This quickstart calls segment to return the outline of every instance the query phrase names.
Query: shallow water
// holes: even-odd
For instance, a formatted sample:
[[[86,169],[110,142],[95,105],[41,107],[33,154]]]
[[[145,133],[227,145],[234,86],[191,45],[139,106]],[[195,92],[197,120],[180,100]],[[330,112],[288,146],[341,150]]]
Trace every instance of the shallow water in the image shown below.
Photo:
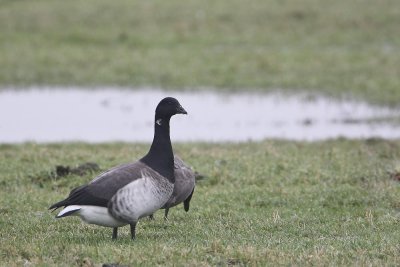
[[[271,94],[240,93],[228,94],[220,94],[213,92],[164,92],[160,90],[119,90],[115,88],[90,90],[70,87],[53,89],[39,88],[31,88],[27,90],[0,90],[0,143],[16,143],[28,141],[43,142],[76,141],[98,142],[119,141],[137,141],[152,142],[154,110],[159,100],[166,96],[175,96],[188,112],[188,116],[178,115],[171,120],[171,137],[173,141],[236,141],[259,140],[267,138],[278,138],[311,141],[338,137],[357,138],[400,138],[400,125],[391,123],[381,118],[400,118],[400,110],[383,107],[371,106],[365,103],[353,101],[340,101],[317,96],[311,97],[304,94],[289,96],[277,93]]]

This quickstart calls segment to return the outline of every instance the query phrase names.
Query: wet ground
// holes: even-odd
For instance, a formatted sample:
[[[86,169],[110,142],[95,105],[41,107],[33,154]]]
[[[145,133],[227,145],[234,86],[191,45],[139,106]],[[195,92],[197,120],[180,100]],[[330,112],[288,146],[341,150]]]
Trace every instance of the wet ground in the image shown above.
[[[51,89],[39,88],[32,88],[25,90],[0,90],[0,143],[16,143],[28,141],[43,142],[77,141],[98,142],[121,141],[137,141],[152,142],[154,110],[159,100],[166,96],[175,96],[190,114],[175,116],[171,121],[171,136],[174,141],[236,141],[259,140],[267,138],[278,138],[309,141],[341,137],[354,138],[400,138],[400,110],[386,107],[372,106],[362,102],[352,101],[341,101],[322,97],[303,94],[290,96],[277,93],[271,94],[240,93],[228,94],[220,94],[213,92],[165,92],[160,90],[148,89],[134,91],[113,88],[91,90],[72,87]]]

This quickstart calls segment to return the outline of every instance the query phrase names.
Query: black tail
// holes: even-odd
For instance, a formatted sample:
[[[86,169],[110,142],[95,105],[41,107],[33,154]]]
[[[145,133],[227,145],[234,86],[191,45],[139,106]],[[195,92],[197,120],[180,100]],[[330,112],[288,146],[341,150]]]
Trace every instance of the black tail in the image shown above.
[[[86,185],[82,185],[72,190],[67,198],[52,205],[49,209],[53,209],[55,210],[61,207],[63,207],[73,205],[91,205],[96,206],[107,207],[108,199],[97,197],[91,194],[88,190],[88,186]]]
[[[74,204],[75,203],[72,203],[76,197],[75,194],[76,193],[78,193],[79,196],[79,191],[80,191],[86,187],[86,185],[82,185],[82,186],[77,187],[71,190],[71,191],[68,197],[65,199],[54,204],[49,207],[49,210],[53,210],[53,211],[61,207],[62,207]]]
[[[195,180],[198,181],[202,180],[206,178],[207,178],[207,176],[203,174],[199,173],[196,171],[195,174]]]
[[[68,201],[68,199],[67,199],[60,201],[54,204],[49,207],[49,210],[53,210],[53,211],[61,207],[63,207],[67,205]]]

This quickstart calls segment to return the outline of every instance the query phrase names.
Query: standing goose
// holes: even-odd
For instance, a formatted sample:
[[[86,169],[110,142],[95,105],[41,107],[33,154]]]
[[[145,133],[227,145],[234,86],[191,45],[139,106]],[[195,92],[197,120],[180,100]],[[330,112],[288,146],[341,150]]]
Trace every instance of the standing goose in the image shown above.
[[[184,204],[184,210],[187,212],[189,209],[190,202],[193,195],[194,190],[195,186],[195,174],[191,168],[182,161],[179,157],[175,155],[174,158],[174,167],[175,183],[173,192],[170,198],[164,205],[161,209],[165,209],[164,219],[167,219],[168,215],[169,209],[183,202]],[[154,219],[153,215],[150,215],[150,219]]]
[[[174,172],[174,157],[170,137],[170,118],[176,114],[188,114],[175,98],[166,97],[158,105],[155,112],[154,135],[153,141],[149,151],[145,156],[136,162],[119,165],[99,175],[88,184],[80,186],[72,190],[67,198],[52,205],[49,209],[64,207],[55,218],[59,218],[71,215],[79,216],[84,222],[113,228],[112,238],[117,239],[118,228],[130,223],[131,239],[135,239],[135,228],[139,219],[152,214],[166,203],[172,195],[175,181]]]

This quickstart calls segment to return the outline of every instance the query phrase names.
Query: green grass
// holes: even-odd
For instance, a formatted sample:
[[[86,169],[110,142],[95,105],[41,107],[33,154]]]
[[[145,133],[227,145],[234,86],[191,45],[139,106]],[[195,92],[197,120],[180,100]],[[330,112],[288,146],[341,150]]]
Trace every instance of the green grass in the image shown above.
[[[81,223],[79,219],[70,217],[56,220],[46,207],[66,196],[70,189],[94,178],[95,173],[81,177],[73,175],[58,179],[45,179],[55,166],[61,164],[74,166],[87,161],[97,162],[103,169],[135,159],[146,152],[148,146],[143,144],[111,144],[91,145],[79,143],[46,145],[29,144],[17,145],[0,145],[0,263],[5,266],[19,266],[25,263],[42,266],[99,266],[103,263],[118,263],[131,266],[146,265],[188,265],[255,265],[259,266],[294,265],[327,266],[331,265],[394,266],[400,262],[400,234],[399,227],[400,191],[399,182],[393,178],[396,173],[400,174],[400,141],[368,140],[353,141],[340,139],[330,141],[310,143],[283,141],[266,141],[255,143],[231,144],[206,144],[196,143],[175,145],[175,151],[201,173],[206,174],[207,178],[199,182],[189,212],[185,213],[181,206],[171,210],[168,223],[163,221],[161,212],[157,212],[155,221],[141,220],[138,225],[137,238],[133,243],[129,238],[128,227],[123,227],[118,241],[111,241],[111,229]]]
[[[392,266],[399,264],[400,184],[400,141],[368,140],[353,141],[339,139],[330,141],[310,143],[283,141],[270,141],[236,144],[179,144],[174,147],[179,155],[208,178],[198,183],[189,214],[180,207],[171,209],[168,222],[162,221],[162,212],[157,212],[155,221],[141,220],[137,229],[137,240],[131,242],[127,227],[123,228],[117,241],[111,241],[111,229],[84,224],[77,218],[55,219],[46,207],[67,195],[72,188],[91,180],[96,172],[82,177],[74,175],[57,179],[48,177],[55,165],[75,165],[89,161],[97,162],[103,169],[136,159],[147,151],[147,144],[110,144],[92,145],[80,143],[44,145],[30,144],[0,146],[0,266],[18,266],[29,264],[43,266],[99,266],[103,263],[118,263],[131,266],[144,265],[254,265],[258,266],[295,265],[353,265]],[[312,91],[336,97],[352,97],[387,105],[398,105],[400,98],[400,5],[397,0],[325,0],[185,1],[122,1],[89,0],[55,1],[0,0],[0,87],[40,85],[118,86],[141,87],[154,86],[169,89],[198,89],[209,88],[227,91],[256,90]]]
[[[315,0],[283,1],[279,0],[231,1],[160,1],[131,1],[83,0],[61,1],[42,0],[34,1],[20,1],[0,0],[0,86],[53,85],[77,85],[92,86],[117,85],[134,87],[147,86],[184,89],[214,87],[220,90],[254,90],[269,91],[279,88],[290,91],[309,90],[339,97],[344,95],[382,104],[398,104],[400,97],[400,37],[399,33],[400,17],[400,3],[396,0],[352,0]]]

